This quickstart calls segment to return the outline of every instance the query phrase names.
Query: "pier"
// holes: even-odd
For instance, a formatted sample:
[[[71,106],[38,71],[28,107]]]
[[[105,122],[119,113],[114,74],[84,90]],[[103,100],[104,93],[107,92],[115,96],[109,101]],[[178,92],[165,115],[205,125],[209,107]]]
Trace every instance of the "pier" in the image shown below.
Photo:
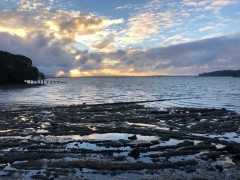
[[[67,82],[59,81],[45,80],[25,80],[26,83],[31,84],[43,85],[50,84],[63,84]]]

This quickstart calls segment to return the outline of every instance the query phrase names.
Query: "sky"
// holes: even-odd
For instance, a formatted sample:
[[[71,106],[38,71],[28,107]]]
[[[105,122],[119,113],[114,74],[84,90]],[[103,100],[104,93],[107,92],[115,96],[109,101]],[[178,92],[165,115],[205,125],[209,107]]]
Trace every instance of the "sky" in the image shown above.
[[[62,77],[63,76],[77,77],[86,76],[140,76],[163,75],[196,75],[200,73],[218,70],[231,69],[235,70],[240,69],[240,0],[0,0],[0,50],[6,51],[16,54],[21,54],[31,58],[35,66],[46,75]]]

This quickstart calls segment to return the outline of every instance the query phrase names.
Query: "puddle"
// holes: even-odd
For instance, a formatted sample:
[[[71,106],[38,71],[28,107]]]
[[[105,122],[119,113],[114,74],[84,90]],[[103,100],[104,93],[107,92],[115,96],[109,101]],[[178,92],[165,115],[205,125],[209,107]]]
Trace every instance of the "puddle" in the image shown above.
[[[206,119],[201,119],[200,122],[206,122],[208,120]]]
[[[153,163],[153,162],[151,157],[147,157],[151,155],[160,154],[164,152],[155,151],[151,151],[151,152],[140,153],[140,155],[139,159],[136,160],[139,160],[145,163]],[[166,158],[159,157],[160,160],[162,160]]]
[[[211,136],[210,134],[210,137],[216,137],[220,139],[221,140],[232,141],[238,143],[240,143],[240,139],[239,134],[238,134],[234,132],[229,132],[227,133],[226,133],[222,135],[218,135],[214,136],[215,135]]]
[[[225,133],[221,135],[214,135],[204,134],[190,133],[190,135],[198,136],[207,137],[214,138],[218,138],[218,139],[230,142],[233,142],[240,143],[240,138],[239,134],[238,134],[234,132],[227,132],[229,133]]]
[[[166,130],[169,131],[170,129],[170,127],[166,124],[166,120],[161,120],[158,122],[159,126],[158,125],[156,129],[162,130]],[[172,129],[170,130],[172,131],[178,131],[178,130],[174,128]]]
[[[20,151],[24,151],[24,149],[19,147],[13,147],[15,148],[10,148],[2,149],[1,152],[11,152],[9,151],[15,152]]]
[[[177,156],[171,157],[167,160],[174,163],[177,162],[182,161],[195,160],[196,159],[195,155],[186,155],[182,156]]]
[[[29,120],[29,118],[27,114],[25,115],[21,115],[19,116],[20,120],[25,121]]]
[[[155,136],[149,136],[137,135],[137,140],[144,141],[148,141],[159,140],[159,137]],[[130,136],[132,136],[131,134]]]
[[[88,126],[87,126],[90,130],[95,131],[98,129],[96,127]]]
[[[139,123],[133,123],[127,122],[128,125],[133,125],[138,126],[145,127],[158,128],[156,127],[158,126],[149,124]]]
[[[51,124],[49,122],[45,122],[41,124],[41,128],[48,128]]]
[[[0,136],[0,139],[14,139],[27,140],[31,139],[31,136]]]
[[[204,141],[194,140],[193,143],[194,141],[194,145],[196,145]]]
[[[122,139],[125,140],[129,140],[128,138],[132,136],[133,136],[133,134],[121,133],[108,133],[104,134],[93,134],[84,136],[76,135],[58,136],[50,136],[52,135],[44,136],[35,136],[31,139],[36,141],[55,142],[66,142],[80,140],[103,140],[101,141],[110,140],[118,140]],[[160,139],[156,136],[148,136],[136,135],[138,141],[148,141],[157,140]]]
[[[98,146],[95,144],[85,142],[81,143],[77,142],[73,142],[68,144],[67,145],[66,150],[73,149],[85,149],[98,151],[105,150],[115,150],[128,151],[132,148],[128,147],[110,147]]]
[[[183,142],[183,140],[173,139],[172,138],[168,141],[161,141],[159,145],[162,146],[171,146],[178,145],[178,144]]]
[[[116,174],[110,174],[109,171],[100,171],[84,168],[80,169],[82,170],[78,169],[74,169],[76,173],[75,174],[76,178],[77,176],[77,180],[80,176],[82,180],[83,179],[108,179],[113,180],[130,179],[142,179],[146,177],[146,172],[144,171],[138,171],[137,173],[131,172],[123,172],[125,173],[120,172]]]
[[[8,162],[6,167],[5,165],[4,171],[5,170],[10,171],[17,171],[17,169],[12,167],[11,166]]]
[[[192,122],[194,123],[189,123],[187,127],[187,128],[191,128],[193,126],[197,124],[197,122]]]
[[[46,114],[51,114],[53,112],[51,111],[44,110],[42,111],[41,112],[41,113]]]
[[[225,145],[213,143],[210,144],[212,145],[216,145],[214,146],[218,149],[221,149],[227,146]]]
[[[50,131],[43,129],[40,129],[36,130],[36,133],[48,133]]]
[[[44,175],[46,171],[47,170],[41,169],[39,170],[33,170],[25,171],[23,175],[22,174],[23,179],[24,179],[28,180],[29,178],[29,180],[32,179],[32,176],[37,175]]]
[[[156,125],[149,124],[139,123],[133,123],[127,122],[128,125],[135,126],[145,127],[157,129],[162,130],[168,130],[166,131],[170,130],[169,127],[167,127],[167,124],[166,126],[165,121],[163,122],[164,121],[160,121],[158,124],[162,127],[160,127]],[[177,131],[179,130],[174,129],[172,130],[170,131]]]
[[[127,154],[129,154],[129,152],[121,152],[119,153],[115,152],[114,154],[113,152],[113,157],[119,157],[123,156],[127,159],[125,161],[133,163],[139,162],[148,163],[152,163],[152,162],[151,158],[146,155],[154,154],[154,152],[146,153],[140,153],[140,154],[139,158],[135,159]],[[155,152],[158,153],[160,152]]]
[[[0,130],[0,133],[3,133],[15,131],[12,129],[13,130],[8,129],[10,130]]]
[[[23,129],[21,133],[20,131],[20,134],[27,135],[32,133],[36,131],[35,130],[34,128],[25,128],[27,129]]]
[[[0,169],[0,176],[5,176],[9,173],[8,172],[2,171]]]

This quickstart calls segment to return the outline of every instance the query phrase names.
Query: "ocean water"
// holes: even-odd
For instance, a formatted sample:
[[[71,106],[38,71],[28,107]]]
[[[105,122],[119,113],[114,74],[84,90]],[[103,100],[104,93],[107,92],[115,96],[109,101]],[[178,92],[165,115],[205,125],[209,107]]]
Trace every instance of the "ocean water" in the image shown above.
[[[63,84],[47,84],[49,85],[30,88],[0,88],[0,108],[2,109],[15,108],[23,105],[36,106],[48,106],[63,105],[82,104],[84,103],[91,104],[122,102],[146,101],[151,100],[172,99],[164,101],[148,103],[146,104],[157,108],[180,107],[196,107],[201,108],[205,107],[212,108],[224,108],[240,112],[240,78],[224,77],[143,77],[87,77],[85,78],[69,78],[47,79],[67,82]]]

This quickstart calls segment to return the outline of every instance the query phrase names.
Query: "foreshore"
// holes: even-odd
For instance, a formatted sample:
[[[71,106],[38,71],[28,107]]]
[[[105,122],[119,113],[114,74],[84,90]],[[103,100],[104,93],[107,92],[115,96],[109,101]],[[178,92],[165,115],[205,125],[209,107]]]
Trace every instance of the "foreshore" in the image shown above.
[[[84,105],[51,107],[30,107],[20,110],[0,111],[0,179],[120,179],[218,179],[238,179],[240,175],[240,114],[224,109],[173,108],[165,109],[158,109],[147,107],[142,103],[117,103],[113,104]]]

